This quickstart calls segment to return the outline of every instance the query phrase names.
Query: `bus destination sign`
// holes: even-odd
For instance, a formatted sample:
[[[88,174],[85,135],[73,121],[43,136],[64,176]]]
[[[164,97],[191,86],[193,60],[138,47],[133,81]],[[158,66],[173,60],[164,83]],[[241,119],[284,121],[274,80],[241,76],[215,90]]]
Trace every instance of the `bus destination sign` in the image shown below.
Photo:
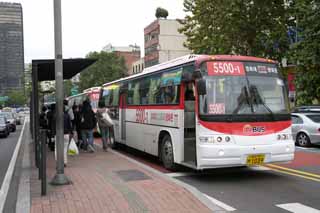
[[[214,61],[210,62],[207,62],[207,68],[209,77],[210,76],[233,76],[240,76],[245,75],[245,71],[244,66],[242,62],[226,61]]]

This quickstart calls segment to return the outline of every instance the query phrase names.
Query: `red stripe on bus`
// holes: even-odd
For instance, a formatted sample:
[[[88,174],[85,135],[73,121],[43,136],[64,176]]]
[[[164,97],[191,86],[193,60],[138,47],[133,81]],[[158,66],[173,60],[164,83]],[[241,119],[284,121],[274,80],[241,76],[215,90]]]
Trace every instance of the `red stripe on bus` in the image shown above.
[[[179,109],[183,109],[185,108],[181,105],[162,105],[164,106],[160,105],[143,105],[141,106],[127,106],[124,108],[129,109],[157,109],[166,110]]]
[[[266,135],[279,132],[288,128],[291,126],[291,121],[287,121],[267,122],[247,122],[249,123],[243,122],[234,123],[222,122],[213,122],[199,121],[201,125],[208,129],[221,133],[226,134],[238,135],[247,136],[255,136]]]

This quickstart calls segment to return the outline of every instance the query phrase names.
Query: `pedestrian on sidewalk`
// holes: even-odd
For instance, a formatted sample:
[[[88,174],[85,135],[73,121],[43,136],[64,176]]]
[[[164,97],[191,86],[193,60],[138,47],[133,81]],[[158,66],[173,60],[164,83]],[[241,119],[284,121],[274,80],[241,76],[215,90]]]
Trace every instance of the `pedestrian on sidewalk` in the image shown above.
[[[73,106],[74,120],[73,125],[75,133],[74,135],[76,135],[75,140],[78,147],[79,149],[80,147],[80,145],[82,141],[81,130],[81,121],[80,110],[80,106],[76,105]]]
[[[73,137],[72,122],[67,108],[65,108],[64,113],[64,163],[65,167],[67,164],[67,160],[69,144],[72,137]]]
[[[103,150],[107,152],[108,144],[110,141],[110,126],[111,128],[113,124],[111,119],[108,113],[109,111],[108,109],[104,107],[105,108],[99,108],[97,111],[97,116],[98,124],[100,131],[103,146]]]
[[[55,149],[55,144],[53,140],[53,139],[55,136],[56,128],[56,124],[55,119],[56,115],[55,104],[51,104],[47,113],[48,127],[48,137],[49,141],[48,142],[48,146],[51,151],[54,151]]]
[[[82,109],[80,114],[81,118],[81,126],[80,124],[81,130],[82,140],[84,144],[84,148],[85,150],[89,150],[91,152],[95,152],[93,134],[93,130],[96,126],[97,121],[94,113],[89,102],[90,101],[85,100],[83,103]]]

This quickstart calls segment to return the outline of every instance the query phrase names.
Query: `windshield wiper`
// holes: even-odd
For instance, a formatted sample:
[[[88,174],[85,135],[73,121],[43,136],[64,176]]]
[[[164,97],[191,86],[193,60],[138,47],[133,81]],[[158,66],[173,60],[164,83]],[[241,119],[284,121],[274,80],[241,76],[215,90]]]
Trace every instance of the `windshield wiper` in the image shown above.
[[[253,108],[251,104],[250,103],[249,98],[248,91],[246,86],[244,86],[243,88],[242,86],[241,92],[238,98],[238,105],[236,109],[232,112],[232,115],[234,115],[238,113],[238,112],[245,103],[249,106],[250,106],[252,112],[253,110]]]
[[[250,85],[249,90],[250,90],[250,94],[253,98],[251,99],[253,104],[259,105],[260,104],[265,107],[265,109],[269,112],[273,119],[274,119],[274,114],[271,109],[267,106],[261,97],[256,86],[252,85]]]

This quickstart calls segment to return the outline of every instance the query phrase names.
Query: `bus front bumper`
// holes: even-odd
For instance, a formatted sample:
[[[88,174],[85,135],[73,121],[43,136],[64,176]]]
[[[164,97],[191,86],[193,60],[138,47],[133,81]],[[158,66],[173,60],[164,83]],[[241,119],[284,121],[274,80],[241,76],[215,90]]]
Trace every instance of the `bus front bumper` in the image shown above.
[[[227,145],[223,146],[219,145],[203,144],[198,145],[197,157],[197,165],[198,169],[214,168],[227,167],[246,166],[248,156],[259,155],[264,155],[264,159],[263,163],[284,162],[290,161],[294,159],[294,153],[295,149],[294,142],[290,141],[291,142],[282,142],[278,144],[266,145],[253,145],[249,146],[233,145]]]

